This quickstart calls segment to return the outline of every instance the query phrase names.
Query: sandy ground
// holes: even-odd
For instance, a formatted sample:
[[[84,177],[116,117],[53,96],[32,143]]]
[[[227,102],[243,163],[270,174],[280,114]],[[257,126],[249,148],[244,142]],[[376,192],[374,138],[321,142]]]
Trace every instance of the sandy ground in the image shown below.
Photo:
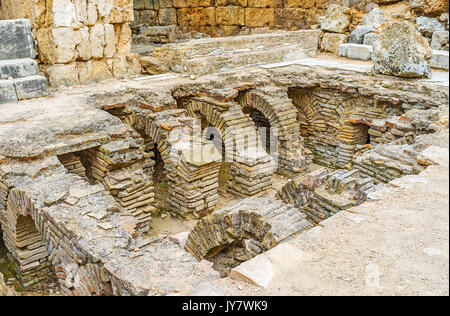
[[[279,245],[266,253],[271,260],[274,274],[269,284],[265,289],[227,278],[216,281],[214,285],[220,289],[227,295],[449,295],[449,172],[448,164],[443,166],[431,166],[420,175],[397,180],[388,186],[381,201],[367,202],[349,212],[342,212],[292,240],[283,246]]]

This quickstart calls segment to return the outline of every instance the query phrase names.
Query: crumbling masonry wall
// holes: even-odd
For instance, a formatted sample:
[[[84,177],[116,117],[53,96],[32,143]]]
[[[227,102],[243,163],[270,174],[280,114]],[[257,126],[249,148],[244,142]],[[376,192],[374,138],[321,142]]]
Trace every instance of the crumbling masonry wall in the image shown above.
[[[1,4],[0,19],[14,19],[23,18],[30,19],[33,32],[36,41],[38,58],[42,69],[48,78],[51,85],[72,85],[88,83],[115,77],[122,77],[128,74],[138,74],[141,70],[137,55],[130,53],[131,37],[131,31],[129,24],[133,19],[133,0],[56,0],[52,1],[12,0],[2,0]]]
[[[271,28],[293,30],[309,28],[313,25],[318,24],[319,17],[324,14],[328,6],[332,3],[341,4],[341,0],[310,0],[306,1],[292,0],[283,1],[279,0],[202,0],[195,1],[190,0],[134,0],[134,10],[135,20],[131,26],[138,31],[140,25],[157,26],[178,25],[182,32],[196,31],[213,36],[229,36],[256,31],[260,29]],[[345,1],[347,5],[365,10],[365,5],[350,1]]]
[[[393,127],[402,125],[401,121],[396,125],[390,122],[404,113],[406,110],[398,99],[384,99],[379,97],[362,95],[330,88],[290,88],[289,95],[298,109],[298,117],[301,133],[307,142],[307,146],[314,154],[314,160],[323,165],[343,168],[352,161],[358,149],[368,145],[374,145],[380,143],[387,143],[399,139],[405,143],[412,134]]]

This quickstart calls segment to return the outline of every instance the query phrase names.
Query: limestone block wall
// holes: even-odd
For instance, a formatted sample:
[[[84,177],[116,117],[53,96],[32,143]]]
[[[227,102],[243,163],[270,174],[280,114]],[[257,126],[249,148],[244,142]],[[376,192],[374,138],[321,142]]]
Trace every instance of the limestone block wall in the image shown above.
[[[235,35],[243,31],[248,32],[254,29],[267,28],[286,29],[293,30],[307,28],[318,23],[318,18],[325,13],[327,7],[332,3],[341,3],[341,0],[134,0],[134,10],[135,20],[132,27],[142,24],[153,26],[178,25],[183,32],[196,31],[208,34],[212,36],[226,36]]]
[[[0,19],[8,19],[25,18],[30,19],[34,36],[36,40],[38,57],[42,69],[48,78],[51,85],[71,85],[88,83],[113,77],[121,77],[127,74],[140,73],[140,66],[136,55],[130,53],[131,37],[131,31],[129,24],[133,19],[133,0],[57,0],[45,1],[23,0],[1,0],[1,6]]]

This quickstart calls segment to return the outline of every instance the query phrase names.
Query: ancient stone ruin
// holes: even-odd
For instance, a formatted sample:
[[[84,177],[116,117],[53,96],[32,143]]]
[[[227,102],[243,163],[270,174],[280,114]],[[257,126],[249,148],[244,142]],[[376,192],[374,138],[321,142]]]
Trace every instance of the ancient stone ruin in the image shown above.
[[[448,256],[448,210],[444,213],[438,204],[448,200],[448,185],[437,199],[433,175],[448,175],[448,1],[248,0],[82,0],[28,1],[0,0],[0,295],[124,295],[149,296],[172,295],[307,295],[330,293],[342,288],[330,280],[331,289],[319,282],[324,276],[356,282],[360,271],[372,273],[365,283],[350,285],[347,296],[357,288],[364,294],[422,294],[448,294],[448,267],[439,260]],[[370,237],[373,257],[400,261],[408,274],[423,274],[423,280],[394,286],[373,286],[373,265],[362,254],[360,260],[350,259],[351,254],[365,252],[351,241]],[[437,244],[419,253],[435,260],[392,249],[399,240],[389,232],[431,230],[438,235],[446,229],[447,237],[434,238]],[[409,200],[411,210],[433,210],[432,221],[417,220],[410,228],[403,224],[405,209],[395,204],[402,194],[392,192],[401,188],[405,197],[426,184],[430,191],[428,200],[418,193]],[[338,260],[352,263],[350,276],[339,276]],[[409,243],[424,244],[423,238],[412,234],[402,242]],[[358,233],[358,226],[375,219],[380,221],[366,227],[367,235]],[[385,275],[399,274],[396,263],[384,267]],[[331,249],[331,242],[349,243],[345,250]],[[305,283],[296,283],[294,275],[308,273]],[[373,209],[387,211],[372,216]],[[322,235],[331,228],[334,234]],[[326,266],[324,260],[336,260]]]

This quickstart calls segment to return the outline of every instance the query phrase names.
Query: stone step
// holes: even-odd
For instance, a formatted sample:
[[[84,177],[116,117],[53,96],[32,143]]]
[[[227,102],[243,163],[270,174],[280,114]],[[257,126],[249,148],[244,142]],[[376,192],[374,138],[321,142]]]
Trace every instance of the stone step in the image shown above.
[[[196,57],[191,59],[185,60],[182,66],[182,71],[185,71],[191,74],[202,75],[235,69],[240,67],[254,65],[270,63],[275,63],[291,59],[298,59],[310,57],[311,52],[301,48],[297,45],[287,45],[267,49],[263,49],[251,51],[245,51],[241,52],[237,51],[215,56],[201,57]],[[179,65],[175,65],[172,69],[174,71],[180,71]]]
[[[34,47],[34,42],[31,29],[30,21],[26,19],[19,19],[15,20],[0,20],[0,60],[28,58],[34,58],[36,54]]]
[[[0,79],[17,78],[21,78],[29,76],[34,76],[39,74],[39,70],[38,65],[36,61],[30,58],[23,58],[25,59],[20,59],[0,60]]]
[[[353,44],[349,43],[350,44],[341,44],[339,47],[339,56],[344,57],[346,57],[351,59],[364,60],[366,61],[372,59],[373,49],[374,48],[370,45]]]
[[[448,51],[438,50],[433,50],[432,53],[432,57],[430,62],[430,66],[434,68],[449,70],[449,53]]]

